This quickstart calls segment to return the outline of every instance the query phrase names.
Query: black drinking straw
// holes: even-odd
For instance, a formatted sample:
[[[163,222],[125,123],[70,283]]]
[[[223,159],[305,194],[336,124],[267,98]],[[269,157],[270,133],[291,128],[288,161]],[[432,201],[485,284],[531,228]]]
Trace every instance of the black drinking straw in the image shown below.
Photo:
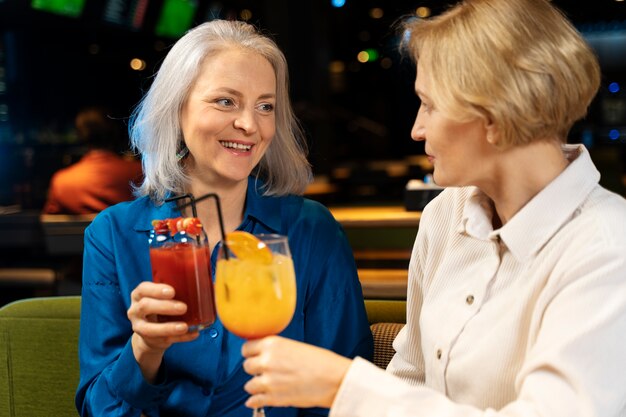
[[[224,256],[227,261],[229,259],[228,248],[226,242],[225,231],[223,222],[223,218],[221,208],[220,200],[218,195],[214,193],[210,193],[202,196],[196,199],[192,194],[188,193],[183,195],[176,196],[165,199],[165,202],[169,202],[184,199],[189,199],[189,202],[181,205],[179,207],[181,210],[187,206],[191,206],[192,212],[193,217],[197,217],[197,212],[196,203],[197,203],[208,198],[214,198],[216,202],[219,226],[220,226],[220,231],[222,238],[222,243],[224,252]],[[197,237],[198,242],[200,237]]]

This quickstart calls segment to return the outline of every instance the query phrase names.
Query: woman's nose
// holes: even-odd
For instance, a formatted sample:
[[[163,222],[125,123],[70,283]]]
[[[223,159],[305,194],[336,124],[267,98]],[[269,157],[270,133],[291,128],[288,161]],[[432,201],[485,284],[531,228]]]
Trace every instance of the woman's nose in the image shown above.
[[[234,123],[235,128],[242,130],[249,134],[256,132],[257,126],[256,116],[253,110],[248,110],[244,109],[238,113]]]
[[[411,131],[411,138],[416,141],[421,141],[425,140],[425,129],[423,125],[420,121],[419,112],[418,115],[417,115]]]

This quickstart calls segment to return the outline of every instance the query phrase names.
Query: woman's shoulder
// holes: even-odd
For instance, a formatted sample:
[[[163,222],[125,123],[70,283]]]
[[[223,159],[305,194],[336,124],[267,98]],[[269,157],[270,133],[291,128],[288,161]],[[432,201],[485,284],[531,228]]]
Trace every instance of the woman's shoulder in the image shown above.
[[[461,217],[462,213],[467,201],[474,195],[476,194],[476,187],[446,187],[443,191],[427,204],[423,211],[421,220],[432,217],[452,220]]]
[[[330,211],[326,206],[319,202],[302,196],[294,195],[286,196],[282,204],[284,209],[294,217],[302,221],[306,221],[316,223],[334,223],[335,220]]]
[[[131,201],[122,202],[106,208],[96,216],[90,225],[91,230],[114,227],[123,230],[132,230],[138,224],[142,223],[145,218],[147,213],[155,206],[148,196],[144,196]]]
[[[587,242],[587,246],[591,240],[597,243],[604,244],[608,247],[626,247],[626,199],[622,196],[606,189],[598,185],[579,208],[576,212],[571,225],[580,232],[578,234],[586,236]]]

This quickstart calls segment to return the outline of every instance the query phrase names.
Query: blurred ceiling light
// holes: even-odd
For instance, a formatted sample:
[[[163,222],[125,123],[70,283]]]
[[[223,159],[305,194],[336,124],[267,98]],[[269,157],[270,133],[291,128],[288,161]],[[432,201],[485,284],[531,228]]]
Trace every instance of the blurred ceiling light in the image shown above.
[[[329,70],[331,73],[335,73],[335,74],[344,72],[345,70],[345,63],[342,61],[336,60],[331,62],[329,66]]]
[[[363,63],[368,62],[370,57],[368,52],[366,51],[360,51],[357,56],[357,60],[361,63]]]
[[[133,70],[137,71],[141,71],[145,69],[146,67],[146,63],[144,60],[137,58],[133,58],[130,62],[130,66]]]
[[[430,8],[426,7],[418,7],[416,10],[416,15],[421,18],[426,18],[430,16],[431,15],[431,11]]]
[[[380,62],[381,67],[384,69],[388,69],[392,67],[392,59],[388,57],[384,57]]]
[[[370,17],[375,18],[373,19],[378,19],[382,18],[384,14],[383,9],[376,7],[377,8],[372,8],[369,13]]]
[[[241,20],[248,21],[252,18],[252,12],[248,9],[243,9],[240,13]]]
[[[331,3],[333,7],[339,8],[344,6],[346,2],[346,0],[331,0]]]

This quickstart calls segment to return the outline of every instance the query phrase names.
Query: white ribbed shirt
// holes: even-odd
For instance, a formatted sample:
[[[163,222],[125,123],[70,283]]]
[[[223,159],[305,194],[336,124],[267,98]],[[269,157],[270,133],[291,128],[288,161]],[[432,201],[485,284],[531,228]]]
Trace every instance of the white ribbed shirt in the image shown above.
[[[331,416],[458,417],[498,416],[523,417],[626,417],[626,200],[598,185],[599,176],[584,146],[565,145],[564,152],[571,162],[564,171],[498,230],[492,228],[492,209],[486,196],[474,187],[448,188],[426,207],[422,216],[409,269],[407,324],[394,342],[396,354],[385,372],[359,357],[353,362],[341,386],[331,410]]]

